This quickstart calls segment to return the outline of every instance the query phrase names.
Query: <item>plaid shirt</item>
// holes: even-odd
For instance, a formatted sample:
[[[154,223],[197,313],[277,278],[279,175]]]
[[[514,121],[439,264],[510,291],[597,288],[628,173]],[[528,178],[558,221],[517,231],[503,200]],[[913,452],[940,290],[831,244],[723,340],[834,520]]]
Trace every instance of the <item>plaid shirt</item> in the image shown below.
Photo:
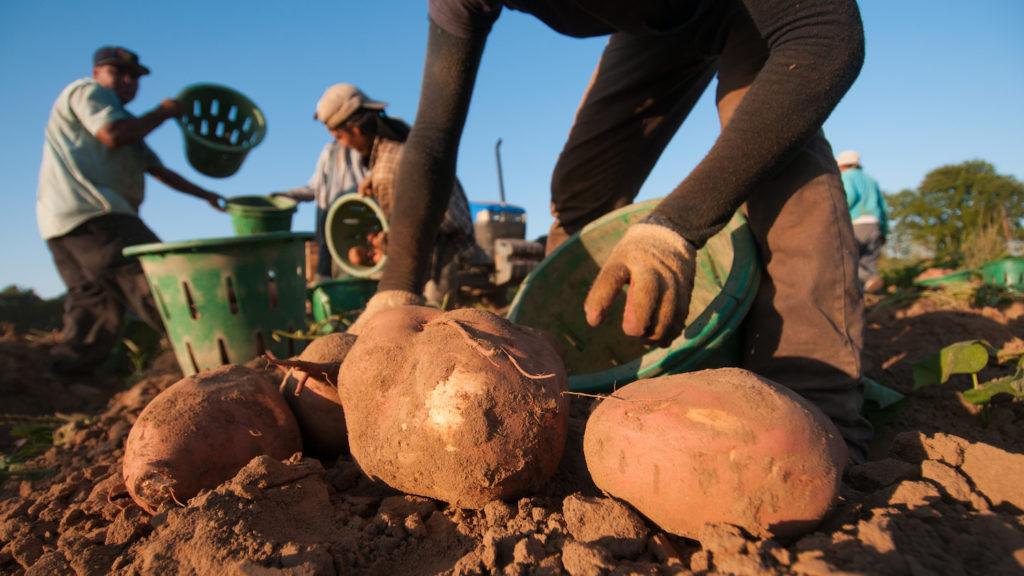
[[[370,156],[369,167],[372,178],[371,196],[380,206],[386,217],[390,218],[393,205],[396,180],[404,143],[382,138],[376,138]],[[447,241],[453,243],[459,252],[475,245],[474,230],[466,196],[457,178],[438,233],[438,242]]]

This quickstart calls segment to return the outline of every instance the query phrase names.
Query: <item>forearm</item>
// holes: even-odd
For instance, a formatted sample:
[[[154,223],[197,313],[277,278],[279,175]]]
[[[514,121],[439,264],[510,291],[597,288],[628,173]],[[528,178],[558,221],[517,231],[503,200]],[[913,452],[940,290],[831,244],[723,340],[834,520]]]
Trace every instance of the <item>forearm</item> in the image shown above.
[[[486,36],[465,39],[449,34],[430,21],[428,46],[419,106],[415,124],[405,145],[396,183],[395,205],[392,212],[387,263],[379,290],[400,290],[419,293],[429,265],[429,257],[454,184],[457,153]]]
[[[149,174],[164,184],[171,188],[189,195],[204,198],[210,192],[187,180],[179,174],[163,166],[149,169]]]
[[[102,128],[97,135],[98,139],[109,148],[117,148],[122,146],[141,142],[151,132],[165,121],[173,116],[173,111],[161,106],[138,118],[127,118],[116,121]]]
[[[283,194],[288,197],[294,200],[303,202],[312,201],[315,199],[315,192],[310,186],[304,186],[285,191]]]
[[[856,78],[863,62],[864,47],[863,32],[859,12],[853,0],[807,0],[797,3],[780,0],[743,0],[750,15],[769,48],[768,59],[709,153],[687,178],[658,206],[653,215],[655,221],[672,227],[699,247],[723,226],[763,179],[790,161],[817,131]]]

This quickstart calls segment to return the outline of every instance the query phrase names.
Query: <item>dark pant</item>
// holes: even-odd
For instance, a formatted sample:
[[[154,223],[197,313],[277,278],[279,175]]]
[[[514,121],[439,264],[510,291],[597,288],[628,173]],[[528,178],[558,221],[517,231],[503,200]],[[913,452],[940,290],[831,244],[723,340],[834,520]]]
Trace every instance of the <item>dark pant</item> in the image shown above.
[[[882,234],[880,225],[876,222],[854,223],[854,233],[858,246],[859,253],[858,270],[858,279],[862,287],[874,278],[878,277],[878,262],[886,239]]]
[[[851,447],[853,460],[862,460],[872,427],[862,416],[861,355],[863,339],[863,306],[856,281],[857,250],[841,180],[828,143],[821,131],[808,141],[800,153],[752,190],[745,209],[759,250],[764,273],[756,298],[744,326],[743,367],[789,387],[817,405],[834,421]],[[549,249],[599,216],[632,202],[659,156],[718,71],[717,104],[722,126],[726,125],[767,58],[767,46],[743,11],[722,24],[722,35],[697,40],[687,35],[642,36],[613,34],[592,79],[553,174],[551,208],[556,219],[549,235]]]
[[[328,278],[332,278],[332,265],[333,259],[327,245],[326,234],[326,221],[328,210],[317,207],[316,214],[316,228],[315,237],[317,244],[318,253],[317,258],[316,275]]]
[[[129,309],[158,331],[163,331],[161,320],[138,260],[123,257],[122,250],[126,247],[160,240],[136,215],[108,214],[88,220],[65,235],[46,240],[59,273],[67,287],[61,344],[54,349],[54,369],[67,372],[89,372],[105,359],[115,345],[121,329],[125,310]]]

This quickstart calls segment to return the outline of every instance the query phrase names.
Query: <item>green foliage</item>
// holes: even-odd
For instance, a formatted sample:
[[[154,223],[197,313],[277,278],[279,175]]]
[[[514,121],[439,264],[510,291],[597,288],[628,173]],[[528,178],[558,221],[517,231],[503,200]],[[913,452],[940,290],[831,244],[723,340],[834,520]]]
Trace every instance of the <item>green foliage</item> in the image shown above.
[[[64,296],[48,300],[41,299],[32,289],[23,289],[15,285],[10,285],[0,290],[0,322],[9,322],[13,324],[17,332],[24,333],[33,330],[40,330],[47,331],[59,328],[62,321]]]
[[[983,341],[974,340],[955,343],[942,349],[923,361],[913,365],[914,389],[929,385],[946,383],[953,374],[968,374],[972,377],[973,388],[962,393],[965,399],[976,405],[988,405],[997,394],[1008,394],[1019,400],[1024,400],[1024,356],[1016,357],[1017,364],[1013,375],[996,379],[983,383],[978,382],[977,374],[987,366],[992,347]],[[999,358],[1000,362],[1011,361],[1013,357]]]
[[[990,346],[983,341],[973,340],[956,343],[946,347],[912,366],[914,383],[914,390],[929,385],[946,383],[953,374],[975,374],[983,369],[988,363]]]
[[[1012,176],[998,174],[990,163],[978,159],[954,165],[941,166],[928,173],[916,190],[904,190],[888,197],[892,215],[900,234],[908,236],[910,241],[933,251],[936,258],[958,263],[964,260],[967,246],[976,240],[986,242],[986,249],[992,249],[994,233],[1001,234],[1002,247],[1006,241],[1023,238],[1020,222],[1024,215],[1024,185]],[[991,258],[991,254],[972,254],[972,259]]]

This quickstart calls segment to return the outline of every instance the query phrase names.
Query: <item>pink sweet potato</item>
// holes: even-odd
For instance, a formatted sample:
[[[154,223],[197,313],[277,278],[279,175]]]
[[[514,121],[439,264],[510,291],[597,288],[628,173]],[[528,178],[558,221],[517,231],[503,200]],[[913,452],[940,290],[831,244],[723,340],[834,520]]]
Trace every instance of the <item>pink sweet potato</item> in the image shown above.
[[[334,333],[314,339],[297,358],[301,361],[324,366],[308,371],[308,378],[303,379],[303,372],[296,371],[284,380],[284,397],[296,417],[301,431],[304,451],[309,454],[323,458],[332,459],[347,451],[347,440],[344,415],[337,389],[337,378],[340,365],[357,339],[355,335],[344,333]],[[284,374],[289,373],[284,367]]]
[[[812,404],[786,388],[741,369],[721,369],[643,380],[627,385],[599,404],[587,422],[583,447],[588,468],[598,488],[629,503],[668,532],[696,539],[705,523],[727,523],[743,527],[753,534],[789,538],[813,529],[835,501],[847,455],[845,444],[831,421]]]
[[[567,404],[561,393],[568,388],[564,364],[547,341],[489,312],[467,309],[444,312],[422,307],[403,307],[379,313],[366,325],[341,368],[339,390],[346,417],[351,453],[365,473],[405,492],[438,499],[463,507],[476,508],[495,498],[513,498],[540,488],[557,469],[566,442]]]
[[[184,378],[160,393],[142,412],[132,427],[126,442],[123,475],[127,489],[134,501],[151,514],[172,502],[183,503],[204,489],[210,489],[231,478],[255,456],[268,455],[276,459],[285,459],[302,449],[298,426],[270,373],[239,366],[227,366]]]

